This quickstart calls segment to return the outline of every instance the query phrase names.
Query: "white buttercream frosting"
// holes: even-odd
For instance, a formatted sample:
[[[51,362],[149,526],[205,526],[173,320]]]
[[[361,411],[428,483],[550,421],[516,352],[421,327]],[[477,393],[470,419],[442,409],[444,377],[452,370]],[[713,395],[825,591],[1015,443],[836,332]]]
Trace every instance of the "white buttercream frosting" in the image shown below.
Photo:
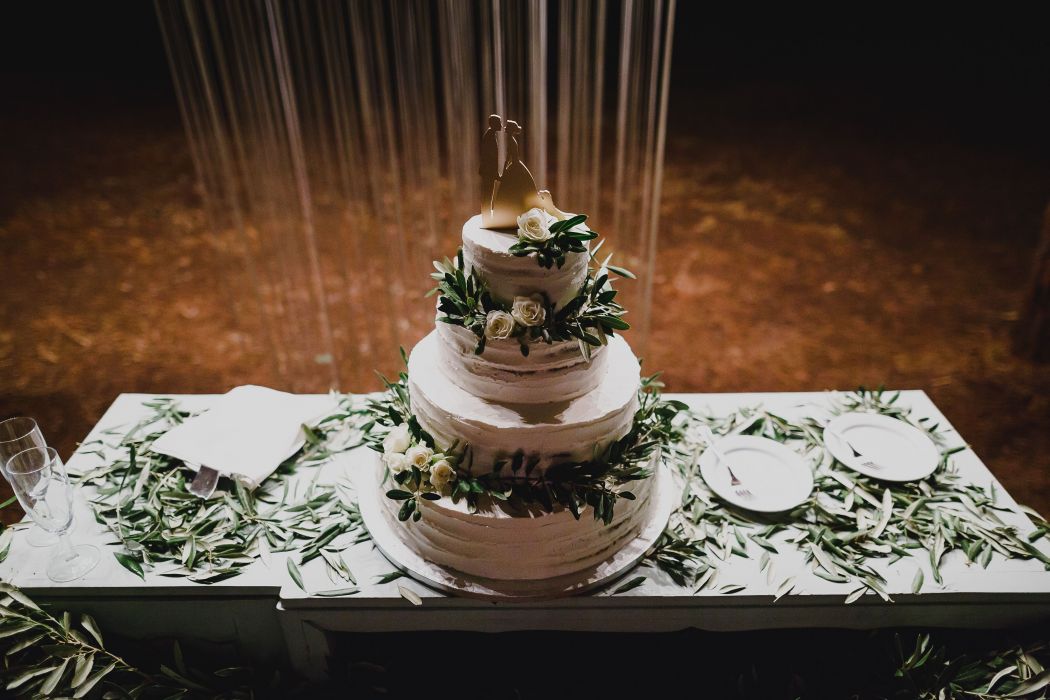
[[[481,215],[476,215],[465,223],[462,232],[464,262],[467,269],[472,269],[484,279],[493,297],[504,303],[510,304],[516,296],[529,296],[535,293],[543,293],[559,308],[573,298],[582,286],[587,275],[589,260],[589,253],[568,253],[562,267],[543,268],[538,264],[534,255],[518,257],[508,251],[519,239],[513,231],[500,231],[483,228],[481,224]]]
[[[487,340],[483,354],[474,353],[478,339],[472,332],[460,326],[438,322],[436,331],[440,337],[438,362],[440,370],[455,384],[482,399],[514,403],[550,403],[570,400],[594,390],[605,375],[608,355],[604,347],[593,348],[590,363],[583,357],[576,340],[551,343],[536,341],[530,343],[528,356],[523,356],[517,339]]]
[[[481,216],[475,216],[463,226],[464,263],[484,280],[494,298],[508,306],[519,296],[512,315],[495,313],[486,319],[488,338],[483,354],[474,354],[478,337],[460,326],[441,323],[412,350],[408,365],[411,413],[442,449],[456,442],[470,446],[462,466],[478,474],[491,471],[497,460],[508,459],[519,450],[538,461],[532,474],[541,474],[553,463],[586,460],[631,430],[636,410],[641,367],[623,338],[611,337],[607,345],[593,350],[590,362],[584,359],[576,342],[530,343],[528,356],[522,356],[518,340],[507,337],[514,324],[536,325],[538,293],[560,308],[578,293],[588,273],[589,253],[568,253],[563,267],[541,268],[533,256],[516,257],[508,251],[518,239],[514,233],[481,228]],[[396,519],[401,503],[385,498],[383,512],[405,544],[429,561],[478,577],[507,580],[539,580],[581,572],[606,561],[645,528],[653,502],[651,478],[623,486],[637,497],[617,501],[614,520],[608,525],[594,519],[591,509],[585,507],[578,521],[564,507],[545,514],[539,507],[523,512],[503,503],[481,503],[478,512],[470,512],[465,500],[453,504],[450,498],[417,501],[422,520],[402,523]]]
[[[608,525],[595,520],[589,507],[582,509],[580,519],[576,520],[568,510],[561,509],[551,513],[536,512],[526,513],[511,511],[501,505],[485,506],[471,514],[464,499],[455,504],[448,497],[437,501],[420,501],[422,520],[415,522],[397,522],[398,502],[385,499],[384,515],[408,545],[426,559],[470,575],[493,579],[531,580],[551,578],[586,570],[606,560],[638,534],[648,521],[651,503],[651,479],[645,479],[623,486],[636,496],[635,500],[619,499],[615,506],[613,522]]]
[[[632,425],[640,382],[640,366],[626,342],[620,337],[611,338],[605,350],[607,360],[594,389],[573,399],[548,403],[519,403],[484,399],[451,380],[442,367],[441,335],[436,331],[426,336],[412,351],[409,361],[409,383],[412,411],[422,427],[443,447],[457,441],[470,445],[474,469],[489,470],[496,461],[522,449],[530,456],[538,456],[540,470],[555,461],[590,459],[596,446],[602,447],[627,433]]]

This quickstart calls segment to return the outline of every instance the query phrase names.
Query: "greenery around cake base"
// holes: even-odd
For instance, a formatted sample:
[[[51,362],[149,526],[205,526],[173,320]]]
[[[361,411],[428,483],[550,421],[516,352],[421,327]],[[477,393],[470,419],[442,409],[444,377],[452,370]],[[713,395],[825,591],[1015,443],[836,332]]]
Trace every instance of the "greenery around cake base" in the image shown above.
[[[589,460],[560,462],[538,470],[540,459],[523,448],[500,459],[493,465],[473,465],[471,446],[459,442],[440,447],[431,435],[423,429],[412,412],[407,372],[401,372],[396,383],[385,379],[386,392],[379,398],[369,400],[367,409],[372,418],[362,429],[367,445],[383,454],[396,486],[385,493],[387,497],[402,502],[398,517],[403,521],[420,519],[419,500],[438,500],[449,497],[454,503],[463,500],[475,511],[481,499],[503,502],[515,509],[538,509],[549,513],[563,508],[569,510],[577,520],[589,505],[594,518],[608,524],[612,522],[616,503],[621,499],[633,500],[636,496],[625,486],[653,475],[651,465],[665,446],[682,438],[682,428],[676,417],[688,408],[683,402],[662,399],[657,374],[643,379],[638,395],[639,404],[630,429],[625,435],[603,447],[596,446],[593,456]],[[389,437],[393,431],[403,431],[407,425],[408,447],[392,452]],[[445,483],[435,484],[434,471],[442,461],[451,466],[455,474]],[[392,455],[412,455],[415,459],[408,461]]]

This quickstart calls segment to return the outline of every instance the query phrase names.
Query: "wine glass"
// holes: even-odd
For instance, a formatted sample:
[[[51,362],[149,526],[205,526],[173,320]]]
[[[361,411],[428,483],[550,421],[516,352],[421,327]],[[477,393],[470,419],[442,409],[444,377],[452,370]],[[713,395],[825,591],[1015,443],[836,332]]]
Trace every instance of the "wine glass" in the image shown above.
[[[47,576],[56,583],[68,582],[81,577],[94,568],[100,560],[99,549],[91,545],[79,545],[74,547],[70,542],[68,533],[73,521],[73,501],[75,487],[66,474],[65,466],[54,448],[33,447],[16,454],[6,464],[5,471],[19,501],[25,510],[41,528],[58,535],[58,543],[46,569]]]
[[[0,422],[0,472],[4,472],[3,467],[9,459],[19,452],[33,447],[46,448],[47,444],[35,420],[28,417],[15,417]],[[58,539],[55,534],[48,532],[34,523],[26,532],[25,541],[30,545],[36,547],[50,547],[57,543]]]

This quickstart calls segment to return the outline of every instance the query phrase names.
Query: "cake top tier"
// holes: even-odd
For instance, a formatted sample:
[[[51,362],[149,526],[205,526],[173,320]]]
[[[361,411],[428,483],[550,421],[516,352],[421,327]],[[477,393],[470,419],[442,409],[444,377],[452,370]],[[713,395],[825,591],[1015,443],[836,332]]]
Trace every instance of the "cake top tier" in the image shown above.
[[[465,222],[462,233],[463,246],[455,258],[435,261],[438,298],[436,322],[461,326],[476,336],[475,354],[482,354],[488,341],[516,340],[522,356],[528,356],[533,343],[576,342],[584,359],[590,361],[591,349],[604,346],[615,333],[631,327],[621,318],[626,311],[615,299],[617,292],[611,287],[612,276],[633,277],[628,271],[591,258],[601,244],[589,245],[599,235],[584,224],[588,217],[564,213],[554,203],[549,191],[536,189],[535,180],[520,158],[520,126],[493,114],[483,138],[480,174],[481,213]],[[499,138],[506,137],[507,157],[502,169],[499,165]]]
[[[542,293],[559,309],[577,294],[587,275],[589,260],[589,252],[568,252],[562,267],[552,266],[550,270],[538,265],[534,255],[520,256],[513,253],[510,248],[519,242],[517,232],[497,231],[482,227],[482,216],[473,217],[464,224],[462,232],[464,259],[466,266],[484,279],[493,297],[502,302],[509,303],[516,297]]]

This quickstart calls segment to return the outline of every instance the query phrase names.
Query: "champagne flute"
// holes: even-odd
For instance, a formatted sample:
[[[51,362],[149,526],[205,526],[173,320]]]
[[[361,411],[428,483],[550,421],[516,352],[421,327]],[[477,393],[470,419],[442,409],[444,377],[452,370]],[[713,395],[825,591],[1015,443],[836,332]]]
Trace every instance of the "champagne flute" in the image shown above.
[[[9,459],[18,453],[30,448],[46,448],[47,444],[35,420],[28,417],[15,417],[0,422],[0,472],[4,472],[3,467]],[[36,547],[50,547],[58,542],[57,536],[43,529],[34,523],[26,532],[25,541],[30,545]]]
[[[100,561],[100,552],[97,547],[88,544],[72,546],[68,534],[73,521],[74,484],[69,480],[62,460],[54,449],[34,447],[18,453],[7,462],[5,471],[19,501],[25,510],[41,528],[58,535],[58,543],[47,566],[46,573],[51,580],[57,583],[69,582],[81,577],[93,569]]]

